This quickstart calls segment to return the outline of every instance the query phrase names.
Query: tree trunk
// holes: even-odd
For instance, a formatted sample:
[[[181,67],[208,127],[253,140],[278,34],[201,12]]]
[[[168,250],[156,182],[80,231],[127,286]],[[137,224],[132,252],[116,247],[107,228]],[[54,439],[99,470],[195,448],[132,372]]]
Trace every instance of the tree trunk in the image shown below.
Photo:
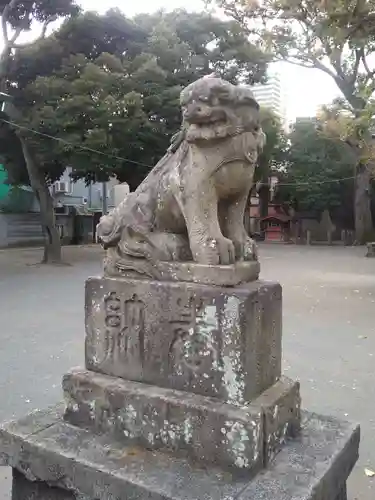
[[[364,244],[373,239],[373,226],[371,210],[371,198],[370,194],[371,184],[370,186],[371,179],[370,168],[362,163],[359,162],[356,168],[355,190],[354,203],[355,227],[355,239],[357,244]]]
[[[263,238],[264,236],[264,223],[261,221],[268,216],[268,212],[270,197],[270,190],[269,181],[270,173],[269,160],[264,157],[260,157],[258,166],[260,170],[260,184],[258,189],[259,205],[260,229]]]
[[[250,216],[251,196],[251,191],[248,196],[248,197],[244,213],[244,221],[243,219],[245,229],[248,235],[251,236],[251,221]]]
[[[42,263],[61,263],[62,261],[60,236],[55,226],[55,216],[54,212],[53,201],[44,176],[36,166],[29,148],[24,138],[20,135],[19,137],[21,144],[24,157],[31,186],[38,200],[40,207],[40,213],[42,228],[45,235],[45,239],[44,254]]]
[[[19,133],[19,137],[31,186],[39,202],[42,227],[45,237],[45,241],[43,263],[62,263],[60,236],[55,226],[55,218],[52,198],[44,176],[36,166],[29,148],[24,138]],[[4,46],[0,54],[0,90],[6,93],[7,89],[7,83],[6,76],[11,54],[18,37],[22,30],[16,32],[11,40],[8,39],[6,32],[3,27],[3,38]],[[21,114],[13,105],[9,105],[7,113],[11,120],[17,121]],[[44,24],[41,38],[44,38],[46,28],[51,20],[47,19]],[[5,9],[3,9],[2,16],[5,16]],[[27,46],[31,46],[36,42],[32,42]],[[4,21],[8,23],[8,17]]]
[[[262,239],[265,239],[265,225],[264,218],[268,217],[269,200],[269,196],[270,192],[268,184],[268,177],[266,183],[262,183],[258,191],[259,203],[259,224],[261,236]]]
[[[269,200],[270,196],[270,192],[268,184],[268,180],[267,179],[267,184],[263,184],[260,189],[259,192],[259,213],[261,218],[264,218],[268,216]]]

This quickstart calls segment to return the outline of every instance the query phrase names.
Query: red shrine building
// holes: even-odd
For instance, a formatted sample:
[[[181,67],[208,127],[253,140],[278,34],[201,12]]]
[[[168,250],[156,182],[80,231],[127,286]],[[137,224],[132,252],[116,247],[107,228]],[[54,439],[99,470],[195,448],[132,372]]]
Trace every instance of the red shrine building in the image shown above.
[[[251,196],[250,215],[250,233],[254,235],[264,235],[264,240],[271,242],[290,242],[292,218],[281,205],[272,203],[273,193],[277,182],[277,178],[270,178],[270,199],[271,201],[268,206],[268,215],[262,218],[260,217],[259,206],[259,199],[258,195]]]
[[[292,217],[286,214],[280,205],[273,204],[269,204],[268,209],[268,216],[261,218],[259,216],[259,203],[252,203],[250,207],[250,232],[254,234],[264,234],[264,240],[271,242],[289,242],[290,240]]]

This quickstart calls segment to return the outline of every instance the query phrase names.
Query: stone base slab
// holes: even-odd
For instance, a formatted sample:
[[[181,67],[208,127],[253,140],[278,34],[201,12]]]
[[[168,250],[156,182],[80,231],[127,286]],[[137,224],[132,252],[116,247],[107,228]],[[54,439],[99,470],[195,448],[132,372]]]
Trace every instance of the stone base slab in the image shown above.
[[[366,244],[367,250],[366,257],[373,258],[375,258],[375,242],[370,242]]]
[[[105,277],[143,279],[154,279],[160,281],[171,281],[184,282],[227,287],[235,286],[241,283],[247,283],[258,279],[260,272],[260,265],[258,261],[238,261],[233,264],[227,265],[208,265],[196,263],[192,260],[180,261],[157,261],[153,262],[133,257],[119,257],[116,249],[114,247],[107,249],[104,265],[104,273]]]
[[[284,377],[252,404],[240,407],[222,402],[214,398],[128,381],[83,370],[74,370],[63,378],[64,395],[67,406],[65,418],[71,424],[90,429],[97,433],[107,433],[117,440],[156,450],[166,449],[180,456],[187,456],[197,461],[216,464],[226,468],[237,468],[250,470],[255,473],[267,464],[275,453],[279,451],[288,436],[297,434],[300,423],[300,405],[299,384]]]
[[[225,402],[240,404],[248,403],[275,383],[281,375],[281,286],[276,283],[257,281],[234,287],[215,287],[192,283],[152,281],[118,278],[89,278],[86,283],[86,368],[99,373],[168,388],[186,391],[219,398]]]
[[[65,500],[84,498],[94,500],[106,500],[115,498],[121,500],[291,500],[346,500],[346,481],[358,457],[360,433],[358,426],[332,418],[307,413],[303,413],[302,428],[299,438],[289,440],[264,472],[252,479],[223,471],[217,468],[202,468],[184,459],[160,452],[144,450],[115,441],[108,436],[99,436],[64,422],[62,418],[62,408],[55,408],[45,412],[39,411],[15,422],[0,427],[0,462],[18,471],[14,473],[13,500],[33,499],[37,491],[39,500]],[[59,495],[56,489],[62,490]]]
[[[160,280],[173,281],[178,281],[198,283],[208,285],[224,286],[228,287],[235,286],[241,283],[245,283],[257,280],[260,273],[260,264],[256,261],[240,261],[230,265],[209,265],[197,264],[193,262],[158,262],[157,265],[160,275]]]

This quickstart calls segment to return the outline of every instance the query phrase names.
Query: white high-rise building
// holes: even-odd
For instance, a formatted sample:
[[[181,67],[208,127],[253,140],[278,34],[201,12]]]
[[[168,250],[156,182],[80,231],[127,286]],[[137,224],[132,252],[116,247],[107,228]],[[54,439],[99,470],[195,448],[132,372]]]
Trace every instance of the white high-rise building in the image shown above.
[[[283,127],[286,129],[288,125],[287,123],[286,104],[286,94],[283,87],[279,73],[276,73],[269,76],[266,84],[258,84],[253,86],[252,90],[256,99],[261,107],[270,108],[280,119]]]

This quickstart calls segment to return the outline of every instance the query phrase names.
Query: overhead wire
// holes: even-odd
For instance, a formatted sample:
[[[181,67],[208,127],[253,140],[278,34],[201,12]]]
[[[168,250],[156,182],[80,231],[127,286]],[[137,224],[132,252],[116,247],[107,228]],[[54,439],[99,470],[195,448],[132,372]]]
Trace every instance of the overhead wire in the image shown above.
[[[99,155],[118,160],[149,168],[153,168],[153,166],[144,163],[119,156],[106,153],[92,148],[68,141],[62,138],[44,133],[16,123],[12,121],[0,118],[0,122],[1,121],[17,128],[60,142],[79,149],[94,153]],[[322,181],[316,181],[296,183],[286,183],[278,182],[276,186],[290,186],[288,187],[308,186],[312,184],[316,185],[332,183],[337,183],[348,180],[352,180],[356,179],[356,176],[351,176],[342,178],[326,180]]]
[[[337,179],[333,179],[321,181],[302,182],[300,183],[285,183],[279,182],[275,185],[280,186],[302,186],[314,184],[316,185],[332,183],[336,183],[348,180],[351,180],[356,179],[356,176],[352,176],[348,177],[345,177]]]
[[[148,167],[149,168],[153,168],[149,165],[144,163],[114,155],[110,154],[81,145],[80,144],[72,143],[64,139],[41,132],[35,130],[22,125],[20,125],[14,122],[0,118],[0,122],[1,121],[17,128],[22,129],[35,134],[46,137],[50,139],[55,140],[73,147],[76,147],[80,149],[95,153],[100,155],[135,164]]]

